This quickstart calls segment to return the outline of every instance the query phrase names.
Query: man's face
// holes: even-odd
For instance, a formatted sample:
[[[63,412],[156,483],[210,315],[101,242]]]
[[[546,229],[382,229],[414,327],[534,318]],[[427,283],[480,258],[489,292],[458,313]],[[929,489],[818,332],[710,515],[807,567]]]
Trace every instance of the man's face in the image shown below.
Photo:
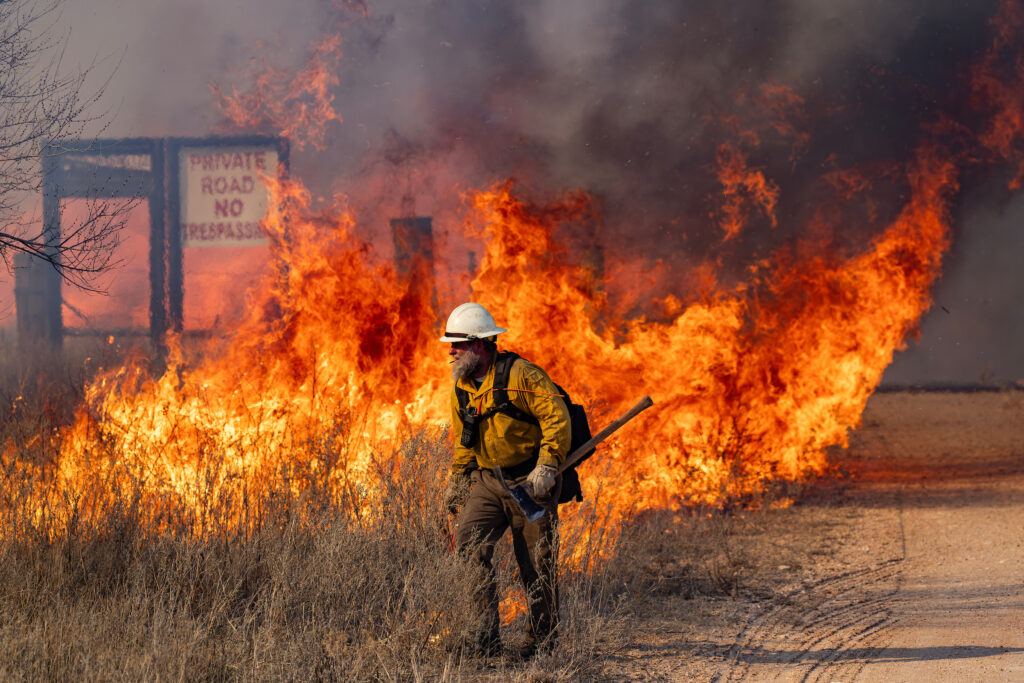
[[[457,379],[467,378],[478,370],[478,366],[484,354],[483,342],[479,340],[467,340],[452,343],[449,352],[452,367],[453,377]]]
[[[452,359],[457,361],[468,351],[473,351],[479,354],[481,344],[480,340],[467,340],[465,341],[453,342],[450,347],[449,354]]]

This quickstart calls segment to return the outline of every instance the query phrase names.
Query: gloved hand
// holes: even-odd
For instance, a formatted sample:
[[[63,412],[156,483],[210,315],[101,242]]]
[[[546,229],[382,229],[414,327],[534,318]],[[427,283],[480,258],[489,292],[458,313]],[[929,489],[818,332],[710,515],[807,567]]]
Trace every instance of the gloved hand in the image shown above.
[[[546,464],[538,464],[530,473],[526,479],[535,498],[544,499],[549,498],[555,486],[558,471],[556,467]]]
[[[468,475],[464,474],[452,474],[449,479],[444,495],[444,505],[449,512],[453,515],[457,515],[465,503],[468,497],[470,485],[470,479]]]

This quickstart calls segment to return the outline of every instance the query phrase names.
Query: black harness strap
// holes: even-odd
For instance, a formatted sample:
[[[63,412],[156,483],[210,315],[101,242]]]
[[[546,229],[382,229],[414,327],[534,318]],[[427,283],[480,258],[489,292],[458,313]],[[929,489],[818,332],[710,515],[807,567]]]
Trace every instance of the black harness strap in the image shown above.
[[[502,413],[514,419],[539,426],[539,422],[535,416],[522,410],[515,405],[509,396],[508,387],[512,367],[516,361],[520,359],[519,355],[512,352],[505,352],[500,354],[496,365],[493,391],[497,403],[499,391],[504,399],[494,407],[493,411]]]
[[[494,396],[495,405],[489,410],[476,416],[478,420],[486,419],[496,413],[502,413],[514,419],[539,426],[539,421],[532,415],[515,406],[509,397],[508,387],[512,366],[521,356],[512,352],[500,352],[495,363],[495,371],[492,392]],[[460,417],[465,421],[465,417],[470,409],[470,401],[469,392],[456,386],[455,390],[459,406]]]

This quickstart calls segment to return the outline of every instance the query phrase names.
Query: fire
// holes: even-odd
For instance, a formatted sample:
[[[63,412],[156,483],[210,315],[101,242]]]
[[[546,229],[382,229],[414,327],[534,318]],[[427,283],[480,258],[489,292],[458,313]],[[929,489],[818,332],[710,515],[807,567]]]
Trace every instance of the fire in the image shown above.
[[[251,87],[243,92],[233,87],[226,93],[218,84],[211,84],[210,89],[216,97],[228,129],[247,130],[270,129],[281,135],[295,139],[299,148],[306,144],[316,149],[324,149],[328,125],[341,123],[341,118],[334,107],[332,90],[341,82],[337,75],[341,57],[341,38],[331,33],[318,43],[304,66],[291,78],[285,70],[266,63],[257,64]]]
[[[499,603],[499,617],[502,624],[506,625],[510,624],[521,615],[525,614],[528,608],[526,601],[525,594],[521,591],[510,591],[503,597]]]
[[[352,241],[353,218],[341,206],[321,216],[309,214],[309,196],[298,184],[277,184],[274,214],[268,220],[276,267],[266,274],[248,308],[251,312],[219,354],[206,355],[193,365],[186,364],[180,344],[174,344],[169,366],[161,376],[150,381],[144,368],[133,364],[98,379],[87,389],[85,406],[64,440],[58,467],[62,490],[81,492],[86,503],[142,482],[146,505],[157,521],[162,515],[177,515],[202,532],[212,525],[244,526],[258,515],[260,503],[282,486],[295,495],[312,486],[351,496],[352,485],[361,483],[377,448],[396,441],[409,425],[438,425],[447,418],[441,385],[447,371],[442,347],[433,341],[434,312],[417,305],[414,293],[399,285],[393,270],[367,265],[365,246]],[[303,218],[284,224],[284,211]],[[376,495],[371,491],[360,491],[358,497]]]
[[[509,182],[471,195],[469,232],[484,239],[486,248],[473,297],[501,314],[510,331],[504,344],[539,362],[592,410],[598,425],[628,407],[645,392],[658,404],[611,444],[585,475],[617,519],[645,509],[719,503],[754,495],[774,480],[796,480],[824,469],[826,447],[843,443],[892,355],[923,311],[946,244],[945,199],[955,185],[953,164],[923,154],[909,175],[914,196],[897,220],[861,255],[846,262],[823,259],[766,265],[756,281],[685,307],[670,321],[620,320],[597,324],[608,312],[594,273],[573,264],[552,236],[559,223],[593,216],[590,198],[579,192],[547,204],[525,203]],[[341,499],[357,489],[363,503],[380,493],[365,488],[374,454],[394,449],[413,428],[437,430],[448,420],[446,361],[436,337],[438,315],[424,294],[402,284],[391,267],[370,265],[365,246],[353,240],[354,218],[339,205],[325,214],[311,215],[308,195],[298,183],[280,183],[269,222],[276,262],[249,304],[250,314],[221,351],[189,364],[177,344],[166,372],[152,380],[141,366],[127,366],[92,383],[76,422],[63,437],[58,467],[59,490],[77,492],[88,506],[140,483],[154,524],[163,519],[184,519],[202,533],[218,525],[243,528],[259,515],[261,502],[283,487],[295,496],[312,486]]]
[[[901,214],[865,253],[845,262],[822,258],[767,264],[755,281],[688,306],[670,322],[631,320],[599,330],[595,324],[606,313],[587,273],[568,264],[551,237],[551,222],[580,219],[590,211],[584,197],[577,194],[551,205],[532,206],[517,199],[508,183],[474,196],[474,207],[487,248],[484,264],[473,286],[480,302],[505,314],[510,346],[541,362],[575,396],[600,409],[598,423],[628,408],[638,396],[649,392],[657,405],[611,445],[587,473],[618,512],[715,503],[757,494],[772,480],[797,480],[825,469],[825,448],[844,444],[893,354],[929,304],[928,292],[948,242],[945,201],[955,186],[954,167],[923,152],[908,176],[914,195]]]
[[[749,213],[748,204],[752,204],[763,212],[773,228],[777,226],[775,211],[779,194],[779,187],[766,177],[763,171],[749,168],[745,155],[735,145],[723,144],[718,147],[717,160],[717,174],[722,187],[722,199],[720,225],[724,233],[724,240],[734,239],[741,232],[747,221]]]
[[[826,448],[845,445],[881,375],[930,304],[929,292],[949,243],[949,206],[964,157],[926,138],[900,172],[908,192],[902,208],[877,236],[852,256],[813,249],[782,250],[758,262],[742,285],[721,286],[711,272],[700,279],[711,284],[698,298],[652,301],[662,318],[624,317],[610,304],[605,291],[616,285],[576,259],[555,236],[562,225],[600,222],[597,202],[583,191],[533,202],[510,180],[466,195],[465,237],[482,242],[484,250],[471,298],[490,308],[509,331],[502,344],[537,362],[589,409],[598,427],[649,393],[657,404],[609,442],[582,470],[593,511],[608,529],[640,511],[749,501],[780,482],[800,481],[826,470]],[[130,363],[91,382],[74,423],[53,437],[58,449],[51,463],[35,465],[52,485],[38,505],[60,525],[131,493],[154,527],[180,522],[199,533],[248,529],[275,494],[317,491],[356,510],[385,493],[372,487],[369,472],[417,431],[440,436],[449,419],[446,350],[436,339],[445,311],[436,310],[422,281],[404,279],[354,236],[357,219],[340,197],[327,209],[313,210],[309,194],[298,181],[270,180],[275,198],[265,226],[271,238],[271,262],[247,300],[247,315],[219,345],[200,354],[173,339],[167,369],[153,378],[145,365]],[[257,83],[258,98],[280,131],[294,131],[278,114],[297,110],[296,126],[339,119],[331,106],[332,70],[328,68],[341,43],[319,45],[308,69],[272,98],[264,90],[280,86],[270,77]],[[774,224],[781,188],[749,165],[741,147],[723,142],[718,155],[726,240],[739,234],[752,204]],[[1010,160],[1021,140],[1019,82],[975,74],[977,105],[994,113],[982,143]],[[868,185],[863,175],[853,168],[832,171],[819,181],[851,200]],[[809,219],[841,230],[842,212],[821,211]],[[567,508],[567,533],[586,523],[576,508]],[[788,107],[801,104],[784,90],[765,92]],[[314,124],[308,143],[322,142],[323,128]]]
[[[767,137],[773,137],[790,147],[789,159],[794,162],[810,142],[810,136],[802,127],[805,123],[804,100],[794,90],[780,84],[771,83],[763,85],[752,94],[741,89],[734,103],[739,110],[753,108],[757,111],[756,120],[749,122],[737,114],[728,114],[721,117],[721,122],[732,140],[718,144],[715,161],[716,173],[721,189],[718,198],[717,220],[727,242],[737,237],[747,225],[754,214],[761,214],[773,229],[779,225],[776,213],[781,188],[761,170],[750,165],[748,151],[758,151]]]
[[[1024,54],[1015,51],[1015,42],[1024,30],[1024,12],[1019,5],[1011,0],[1003,0],[999,11],[991,22],[996,36],[990,48],[973,68],[971,76],[972,94],[972,104],[988,116],[988,124],[979,136],[981,144],[1002,160],[1016,163],[1016,172],[1007,185],[1012,190],[1020,189],[1024,183],[1024,161],[1020,158],[1024,148]]]

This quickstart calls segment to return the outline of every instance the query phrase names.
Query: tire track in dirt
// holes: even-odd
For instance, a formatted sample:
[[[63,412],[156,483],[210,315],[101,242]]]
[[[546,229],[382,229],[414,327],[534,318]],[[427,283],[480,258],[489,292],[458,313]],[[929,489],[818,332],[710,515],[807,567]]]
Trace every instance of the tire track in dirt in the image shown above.
[[[714,680],[720,683],[773,680],[820,682],[918,680],[941,681],[1024,681],[1024,597],[1020,569],[1024,531],[1024,391],[968,395],[890,394],[873,397],[862,428],[852,437],[849,449],[836,456],[838,478],[825,480],[785,514],[774,514],[761,530],[737,538],[749,553],[747,593],[696,604],[700,611],[687,615],[688,602],[679,600],[645,617],[646,635],[639,638],[627,664],[610,675],[608,680]]]
[[[713,679],[719,683],[734,683],[750,679],[758,664],[782,665],[777,672],[793,674],[793,667],[808,668],[801,680],[812,681],[827,673],[830,665],[845,658],[852,649],[863,646],[868,638],[876,638],[895,623],[893,608],[894,599],[899,590],[902,558],[897,558],[867,567],[831,576],[793,590],[774,599],[741,630],[724,658],[723,667]]]
[[[902,600],[900,595],[903,589],[905,577],[904,564],[907,558],[907,551],[902,492],[898,493],[899,547],[900,556],[891,561],[896,568],[891,591],[877,598],[885,603],[882,610],[885,616],[876,623],[849,638],[831,653],[813,664],[801,680],[809,682],[843,680],[855,680],[871,660],[882,650],[888,639],[888,632],[899,624],[898,610]]]
[[[906,543],[903,522],[902,494],[897,490],[897,555],[890,559],[829,576],[802,586],[773,599],[741,629],[725,657],[722,667],[713,680],[719,683],[736,683],[745,680],[782,677],[809,682],[836,680],[837,670],[842,670],[844,680],[854,678],[884,642],[886,633],[898,623],[897,612],[900,592],[903,584],[903,564],[906,558]],[[879,446],[892,455],[893,447],[883,437]],[[768,672],[758,665],[770,665]]]

